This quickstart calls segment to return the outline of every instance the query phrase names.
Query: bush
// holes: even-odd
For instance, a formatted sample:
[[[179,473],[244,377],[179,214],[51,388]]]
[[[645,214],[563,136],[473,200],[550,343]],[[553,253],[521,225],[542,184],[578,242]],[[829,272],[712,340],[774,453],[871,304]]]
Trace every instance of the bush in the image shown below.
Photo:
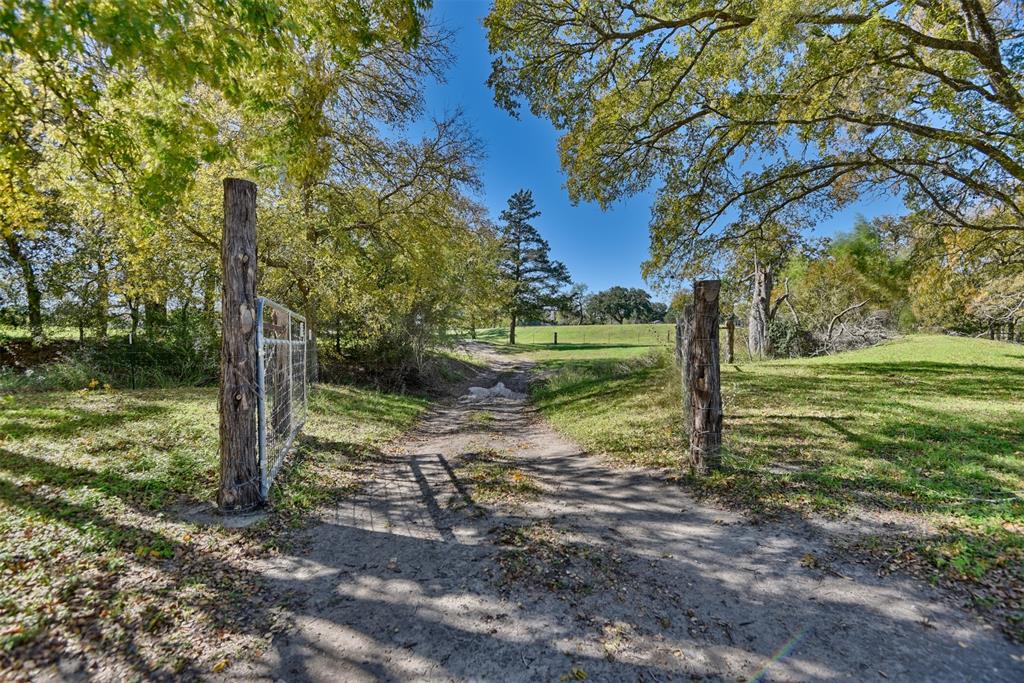
[[[815,349],[814,339],[808,331],[801,329],[792,319],[775,317],[769,328],[769,337],[774,356],[781,357],[796,357],[807,356],[813,353]]]
[[[187,338],[180,336],[153,339],[142,337],[129,344],[127,337],[121,337],[92,341],[63,352],[55,359],[22,369],[10,367],[0,369],[0,390],[20,389],[48,390],[53,389],[82,389],[91,385],[130,388],[210,385],[217,381],[219,370],[219,346],[217,338],[209,333],[200,333]]]

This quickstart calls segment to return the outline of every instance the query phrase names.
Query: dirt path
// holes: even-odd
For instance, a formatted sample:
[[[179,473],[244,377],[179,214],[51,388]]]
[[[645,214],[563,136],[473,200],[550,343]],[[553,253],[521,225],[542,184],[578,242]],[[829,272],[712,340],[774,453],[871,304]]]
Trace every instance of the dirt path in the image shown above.
[[[343,501],[305,536],[307,551],[275,559],[264,571],[301,596],[292,633],[277,638],[262,660],[231,669],[228,678],[298,681],[444,680],[559,681],[772,680],[1024,681],[1024,649],[940,599],[927,585],[912,579],[877,576],[875,567],[830,558],[827,540],[806,525],[750,525],[736,514],[696,502],[682,490],[638,472],[611,469],[554,432],[520,399],[457,400],[434,411],[405,442],[398,444],[362,495]],[[510,457],[540,484],[540,495],[518,507],[480,507],[456,470],[465,456],[491,449]],[[489,355],[492,370],[472,384],[489,388],[499,379],[516,392],[525,392],[527,366]]]

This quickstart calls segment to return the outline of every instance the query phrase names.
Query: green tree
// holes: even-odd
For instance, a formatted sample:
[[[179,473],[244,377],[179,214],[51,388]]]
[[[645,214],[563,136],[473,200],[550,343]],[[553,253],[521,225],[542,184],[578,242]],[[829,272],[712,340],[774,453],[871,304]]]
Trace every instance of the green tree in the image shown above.
[[[899,227],[911,237],[909,288],[910,308],[922,325],[965,333],[994,332],[993,326],[1006,325],[1015,327],[1020,304],[1020,277],[1024,263],[1024,233],[1012,233],[995,242],[989,233],[952,229],[920,236],[915,220],[907,220]],[[994,215],[985,218],[1000,223],[1002,216]]]
[[[277,223],[261,219],[260,230],[274,244],[287,243],[291,251],[263,267],[288,267],[303,295],[298,303],[316,327],[317,296],[325,287],[319,262],[331,254],[322,242],[329,200],[343,205],[369,186],[393,210],[380,175],[408,165],[394,133],[422,112],[421,77],[440,74],[448,59],[443,33],[424,29],[422,14],[429,2],[397,0],[369,3],[252,2],[240,4],[146,1],[129,3],[38,3],[15,0],[0,12],[0,70],[8,87],[0,94],[0,162],[18,193],[8,193],[0,206],[7,253],[17,253],[23,272],[37,279],[47,264],[33,262],[24,247],[48,226],[31,218],[39,213],[37,197],[73,195],[77,226],[103,226],[102,259],[92,261],[97,292],[108,291],[112,303],[122,296],[136,325],[142,308],[155,321],[169,302],[189,308],[198,294],[208,315],[216,298],[220,179],[227,174],[251,178],[260,184],[263,217],[290,215]],[[41,327],[41,293],[29,286],[33,327]],[[61,298],[90,291],[71,278],[64,289],[50,279]],[[107,299],[95,297],[97,332],[105,328]],[[380,124],[392,127],[386,139],[377,129]],[[105,272],[111,260],[118,260],[116,272]],[[307,244],[295,244],[294,235],[304,235]],[[438,182],[465,170],[461,166]]]
[[[586,318],[587,305],[592,295],[588,295],[588,288],[586,284],[582,283],[573,283],[562,299],[559,312],[563,319],[571,321],[575,319],[575,324],[582,325]]]
[[[1010,341],[1016,340],[1016,326],[1019,319],[1024,316],[1024,273],[998,277],[986,282],[967,305],[968,312],[988,324],[990,337],[994,337],[996,327],[1005,327],[1005,338]]]
[[[499,228],[501,281],[498,286],[505,292],[504,309],[510,320],[509,343],[514,345],[517,322],[525,317],[539,317],[547,307],[559,304],[561,288],[570,284],[571,280],[567,269],[563,263],[549,259],[549,245],[530,222],[541,214],[536,209],[532,194],[529,190],[520,190],[509,198],[507,208],[499,215],[502,222]]]
[[[615,323],[622,324],[628,321],[639,322],[648,322],[652,320],[656,312],[648,292],[639,288],[628,288],[620,286],[615,286],[594,295],[589,302],[589,310],[594,318],[614,321]]]
[[[873,0],[818,3],[760,0],[724,4],[715,0],[616,0],[584,4],[569,0],[496,0],[485,22],[495,59],[490,81],[497,103],[514,112],[523,98],[535,114],[549,118],[564,133],[558,145],[571,197],[607,203],[661,180],[651,227],[651,258],[645,272],[674,272],[724,238],[743,236],[770,222],[803,227],[870,191],[897,192],[936,229],[949,226],[999,233],[1024,230],[1024,119],[1022,31],[1017,3],[1000,0],[984,3],[973,0]],[[983,220],[997,210],[1001,221]]]
[[[113,182],[131,180],[135,189],[152,204],[172,199],[200,163],[231,153],[222,134],[206,114],[207,99],[194,95],[203,89],[243,111],[280,114],[277,153],[322,138],[317,132],[324,112],[304,105],[303,86],[318,71],[360,70],[367,54],[394,45],[411,49],[421,37],[422,14],[429,6],[428,0],[335,3],[298,0],[252,0],[245,3],[148,0],[108,3],[79,0],[64,2],[8,1],[0,13],[0,70],[5,86],[0,94],[0,132],[4,155],[17,163],[33,155],[40,138],[73,150],[89,173]]]
[[[47,234],[48,227],[66,221],[66,207],[56,191],[40,189],[39,178],[43,171],[40,154],[34,154],[26,167],[17,169],[11,167],[9,159],[0,154],[0,237],[3,241],[0,259],[7,262],[15,271],[23,292],[30,335],[34,344],[40,344],[44,338],[43,317],[43,280],[46,267],[45,258],[51,251]]]
[[[907,320],[911,271],[907,245],[893,235],[888,220],[869,221],[858,217],[851,230],[821,241],[816,248],[803,250],[790,258],[781,273],[785,283],[785,299],[799,332],[809,332],[821,351],[830,352],[839,348],[870,343],[888,335],[901,320]]]
[[[887,229],[889,221],[885,219],[870,221],[858,216],[850,232],[836,236],[827,247],[828,253],[837,260],[849,259],[858,276],[860,285],[872,305],[889,310],[894,319],[898,319],[908,300],[908,290],[913,264],[910,258],[910,250],[895,233]]]

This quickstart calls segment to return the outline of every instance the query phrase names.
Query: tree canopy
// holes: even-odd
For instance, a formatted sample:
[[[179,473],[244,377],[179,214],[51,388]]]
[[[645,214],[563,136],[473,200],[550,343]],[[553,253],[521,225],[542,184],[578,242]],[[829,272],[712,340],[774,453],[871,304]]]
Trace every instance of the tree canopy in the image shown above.
[[[848,2],[615,0],[583,4],[568,0],[497,0],[485,22],[495,59],[490,80],[496,102],[514,113],[523,99],[535,114],[549,118],[563,133],[559,148],[571,198],[608,203],[660,181],[661,185],[652,214],[649,275],[674,273],[713,243],[754,233],[771,223],[803,227],[870,192],[899,193],[931,229],[970,229],[995,234],[1024,230],[1024,100],[1021,93],[1024,68],[1024,32],[1015,2],[963,0],[871,0]]]
[[[5,87],[0,95],[3,183],[0,198],[0,276],[15,300],[0,302],[6,313],[27,316],[35,338],[42,335],[44,318],[102,337],[111,321],[158,336],[169,318],[213,331],[220,277],[221,181],[226,175],[248,178],[258,185],[259,292],[302,312],[315,336],[333,336],[334,346],[314,345],[376,368],[399,381],[422,365],[425,348],[469,315],[494,310],[480,283],[497,270],[496,239],[483,209],[476,202],[481,143],[460,115],[424,122],[423,89],[426,78],[442,78],[451,58],[447,32],[426,22],[427,1],[200,3],[139,0],[128,3],[41,3],[16,1],[0,10],[0,50]],[[420,122],[418,139],[408,133],[411,122]]]
[[[641,288],[628,288],[620,286],[614,286],[606,290],[594,294],[587,303],[587,310],[593,320],[608,320],[621,324],[627,322],[662,322],[667,312],[667,306],[652,301],[649,293]]]
[[[8,168],[18,168],[44,145],[54,145],[74,155],[83,171],[113,181],[132,181],[141,198],[151,203],[166,199],[185,184],[201,162],[209,162],[230,152],[231,135],[211,117],[207,92],[246,113],[280,116],[276,131],[281,142],[299,145],[317,135],[327,110],[315,108],[309,90],[331,80],[334,91],[359,87],[361,71],[371,67],[377,69],[421,43],[422,14],[430,0],[387,0],[372,3],[288,2],[203,3],[154,0],[108,3],[80,0],[56,3],[12,0],[0,12],[0,72],[4,86],[0,95],[0,137]]]

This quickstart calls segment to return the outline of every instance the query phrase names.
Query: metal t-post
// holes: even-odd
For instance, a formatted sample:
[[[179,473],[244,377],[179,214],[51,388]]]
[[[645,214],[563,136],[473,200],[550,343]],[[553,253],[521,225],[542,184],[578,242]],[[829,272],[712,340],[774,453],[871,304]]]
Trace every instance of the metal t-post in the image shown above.
[[[257,330],[257,365],[256,382],[258,395],[257,410],[258,438],[258,447],[261,477],[261,495],[265,500],[269,492],[269,475],[266,450],[266,412],[265,353],[264,332],[264,318],[265,300],[261,297],[257,302],[256,326]]]

